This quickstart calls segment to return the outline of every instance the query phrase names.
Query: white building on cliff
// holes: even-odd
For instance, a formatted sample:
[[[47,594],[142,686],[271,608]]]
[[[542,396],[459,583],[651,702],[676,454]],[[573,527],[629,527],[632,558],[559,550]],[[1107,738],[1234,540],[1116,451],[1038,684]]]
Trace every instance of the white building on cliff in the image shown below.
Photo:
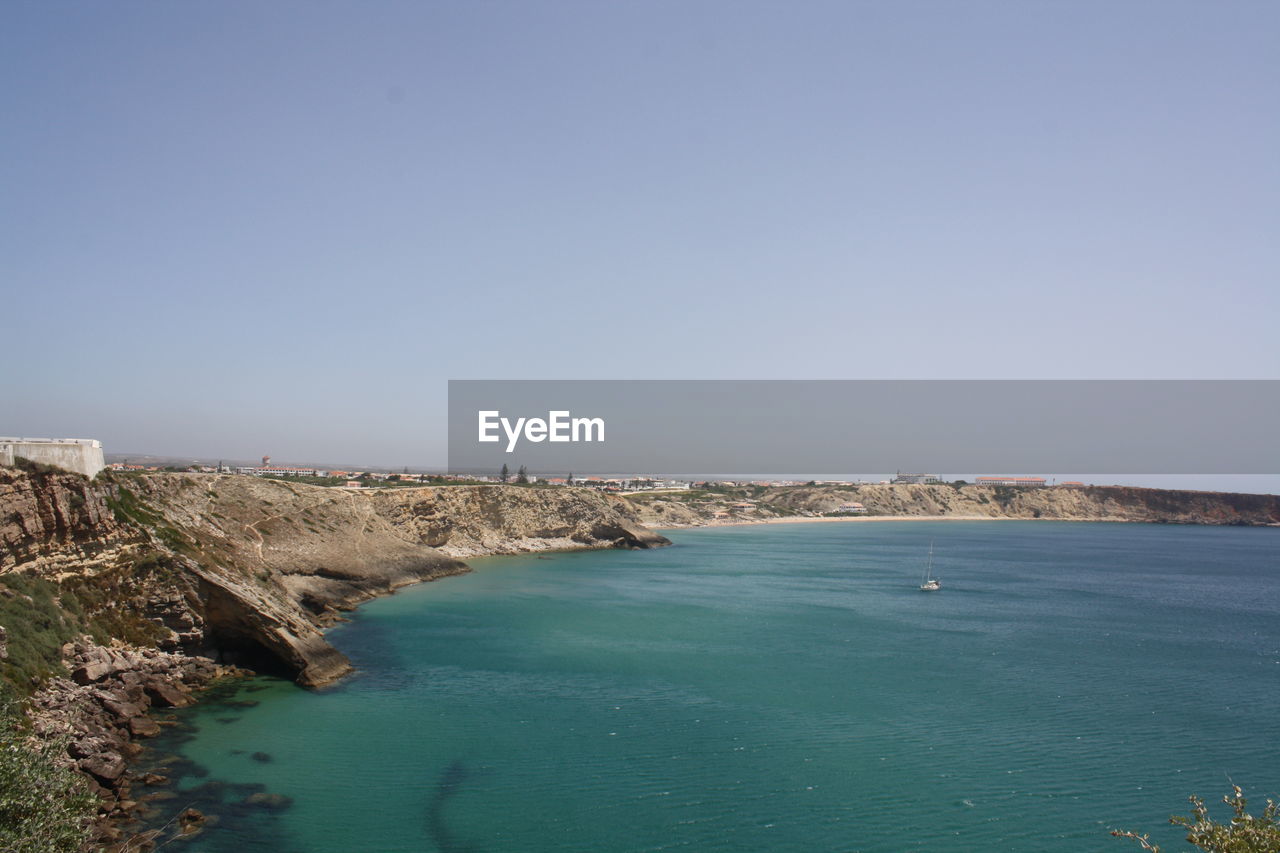
[[[101,442],[91,439],[58,439],[15,437],[0,437],[0,465],[14,465],[17,459],[25,459],[32,462],[53,466],[92,477],[104,469],[105,463]]]

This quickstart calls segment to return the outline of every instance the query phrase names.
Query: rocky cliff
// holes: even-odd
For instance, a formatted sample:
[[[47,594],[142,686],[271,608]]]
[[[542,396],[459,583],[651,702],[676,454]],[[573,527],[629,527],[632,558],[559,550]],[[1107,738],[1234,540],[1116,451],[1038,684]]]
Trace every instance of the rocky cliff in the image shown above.
[[[359,490],[330,489],[241,476],[174,474],[87,477],[29,466],[0,469],[0,686],[29,695],[35,733],[69,738],[66,760],[93,780],[109,819],[97,829],[100,844],[116,840],[136,801],[126,763],[137,750],[133,740],[159,731],[147,711],[192,702],[191,691],[242,666],[284,674],[312,687],[329,683],[351,669],[347,659],[325,641],[322,630],[355,604],[403,585],[466,571],[463,557],[555,549],[659,546],[668,541],[642,526],[646,523],[670,526],[828,515],[856,501],[872,516],[1027,518],[1226,524],[1280,524],[1280,499],[1272,496],[1101,487],[1032,489],[966,486],[890,486],[756,487],[620,498],[587,490],[480,486]],[[121,849],[139,849],[147,839],[128,838]]]
[[[633,497],[644,524],[671,527],[780,518],[821,516],[837,513],[843,504],[862,503],[868,517],[909,516],[923,517],[1048,519],[1168,523],[1264,525],[1280,524],[1280,500],[1279,496],[1102,486],[1031,488],[979,486],[873,484],[852,486],[747,487],[704,492],[658,494]]]
[[[631,503],[590,491],[489,486],[368,490],[331,489],[243,476],[171,474],[88,479],[72,474],[0,468],[0,577],[11,572],[31,574],[77,588],[96,587],[105,606],[128,608],[154,626],[156,647],[287,674],[310,686],[327,684],[350,670],[349,662],[323,639],[321,629],[357,603],[407,584],[468,570],[458,557],[553,549],[657,546],[667,541],[642,526]]]
[[[352,669],[346,658],[326,642],[321,631],[347,608],[404,585],[469,570],[459,557],[539,550],[660,546],[668,541],[639,524],[635,508],[624,500],[584,490],[554,490],[498,486],[369,490],[330,489],[240,476],[164,474],[94,478],[29,465],[0,469],[0,706],[12,695],[25,696],[36,735],[66,738],[64,763],[80,771],[99,796],[99,820],[93,831],[95,849],[146,850],[155,845],[154,833],[136,834],[137,788],[155,782],[127,771],[128,761],[141,749],[134,740],[155,735],[162,725],[149,714],[193,701],[192,691],[238,671],[237,665],[293,677],[308,687],[328,684]],[[202,816],[188,808],[178,820],[179,838],[198,831]]]

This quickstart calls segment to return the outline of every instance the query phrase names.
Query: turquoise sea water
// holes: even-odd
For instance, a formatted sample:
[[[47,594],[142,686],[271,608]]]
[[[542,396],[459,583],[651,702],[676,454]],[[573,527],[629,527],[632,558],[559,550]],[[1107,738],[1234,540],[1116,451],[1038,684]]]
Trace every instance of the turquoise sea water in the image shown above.
[[[655,551],[578,553],[476,560],[474,573],[412,588],[366,605],[329,636],[361,670],[336,688],[310,693],[280,680],[258,679],[182,713],[183,726],[154,745],[177,778],[178,797],[160,802],[158,822],[190,803],[219,818],[217,825],[183,846],[192,851],[880,851],[1062,851],[1138,849],[1106,835],[1110,827],[1140,828],[1177,850],[1179,834],[1164,823],[1192,791],[1216,801],[1234,780],[1259,799],[1280,789],[1280,530],[1040,522],[911,522],[764,526],[671,532],[675,547]],[[930,539],[943,592],[916,590]],[[293,798],[286,808],[241,804],[258,790]]]

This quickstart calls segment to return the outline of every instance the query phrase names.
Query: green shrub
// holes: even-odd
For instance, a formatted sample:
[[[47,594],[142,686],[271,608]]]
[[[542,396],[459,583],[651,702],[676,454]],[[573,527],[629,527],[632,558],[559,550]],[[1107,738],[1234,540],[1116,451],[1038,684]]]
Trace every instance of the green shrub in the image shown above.
[[[118,493],[115,497],[106,497],[107,506],[112,510],[116,520],[122,524],[133,524],[147,527],[151,527],[161,523],[162,518],[130,490],[123,486],[119,486]]]
[[[7,629],[8,658],[0,662],[0,688],[10,696],[27,696],[39,680],[66,672],[61,660],[61,646],[86,633],[102,644],[115,637],[143,645],[155,643],[165,633],[164,629],[144,616],[136,607],[120,606],[135,597],[138,582],[149,575],[170,570],[164,557],[151,553],[137,559],[134,564],[105,571],[95,576],[68,578],[61,586],[51,581],[18,573],[6,574],[0,582],[0,625]]]
[[[0,663],[0,677],[11,684],[19,695],[29,693],[35,680],[63,671],[60,648],[75,636],[79,626],[63,612],[55,597],[57,586],[52,582],[21,574],[7,574],[0,585],[5,591],[0,596],[0,624],[8,630],[8,659]]]
[[[1240,787],[1233,785],[1233,793],[1223,797],[1223,802],[1232,807],[1233,817],[1228,823],[1220,823],[1209,818],[1207,807],[1198,796],[1193,795],[1188,799],[1192,805],[1192,814],[1188,816],[1174,816],[1169,819],[1170,824],[1188,829],[1186,840],[1195,847],[1213,853],[1274,853],[1280,850],[1280,805],[1269,799],[1260,816],[1254,816],[1247,811],[1247,802]],[[1136,841],[1145,850],[1160,853],[1160,848],[1150,842],[1149,835],[1139,835],[1131,831],[1114,830],[1111,835]]]
[[[54,762],[59,755],[65,754],[65,743],[58,741],[35,744],[30,743],[18,724],[20,719],[9,707],[0,710],[0,849],[10,853],[75,853],[83,848],[88,839],[90,822],[96,810],[95,798],[89,793],[84,778],[70,769],[58,767]]]

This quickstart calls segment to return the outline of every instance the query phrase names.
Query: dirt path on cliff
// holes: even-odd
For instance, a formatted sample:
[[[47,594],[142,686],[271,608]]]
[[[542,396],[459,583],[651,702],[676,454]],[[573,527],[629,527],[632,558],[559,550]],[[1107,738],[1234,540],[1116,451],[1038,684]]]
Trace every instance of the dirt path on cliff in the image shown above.
[[[289,516],[300,515],[330,502],[326,499],[317,500],[305,506],[293,508],[289,513],[278,513],[266,516],[254,522],[241,525],[248,531],[251,531],[256,539],[253,543],[259,561],[266,562],[263,550],[265,543],[265,537],[257,526],[276,520],[283,519]],[[361,528],[361,539],[365,538],[365,523]],[[363,551],[357,542],[357,552]],[[353,499],[352,495],[347,495],[348,499]]]

